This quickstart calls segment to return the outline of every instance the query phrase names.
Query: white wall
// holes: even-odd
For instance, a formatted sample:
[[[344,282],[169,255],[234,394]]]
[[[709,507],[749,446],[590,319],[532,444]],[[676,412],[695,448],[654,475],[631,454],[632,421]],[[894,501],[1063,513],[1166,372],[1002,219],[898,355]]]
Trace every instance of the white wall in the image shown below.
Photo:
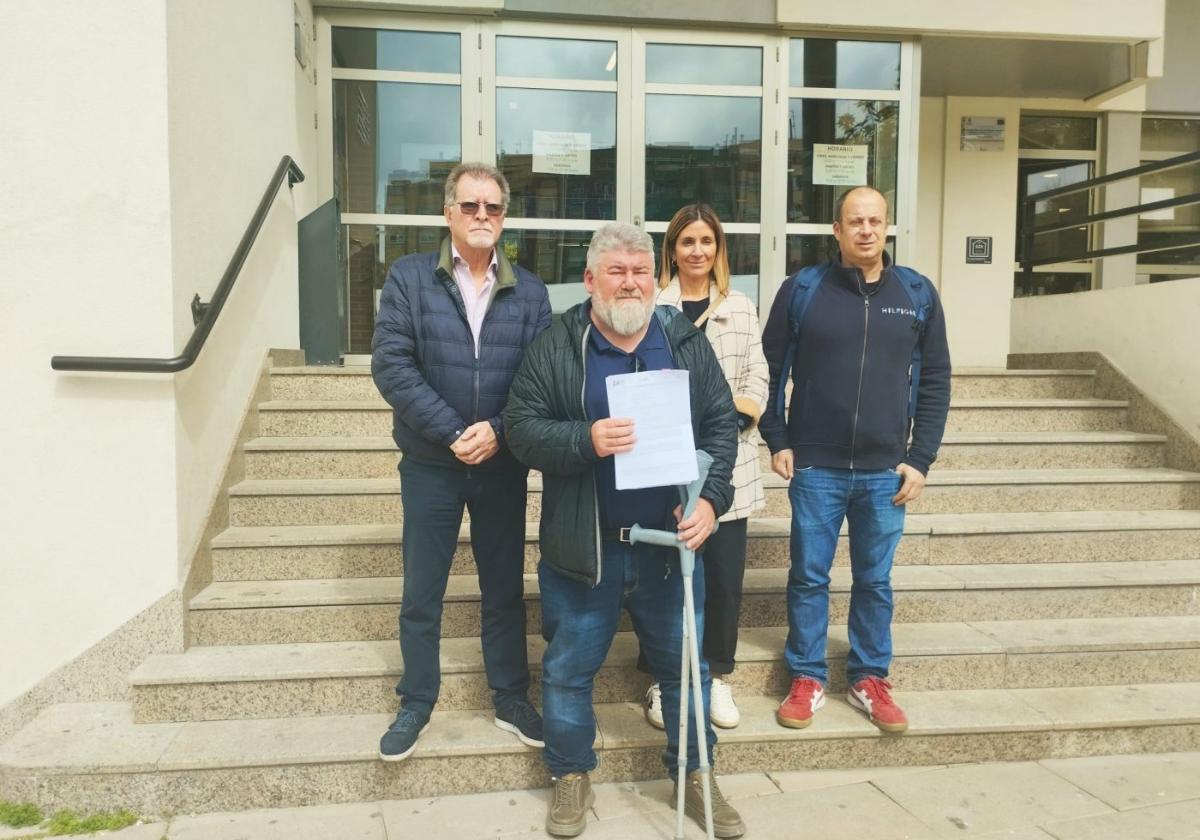
[[[923,97],[920,101],[920,113],[918,159],[917,210],[916,239],[912,267],[927,275],[940,290],[942,227],[942,203],[944,168],[945,128],[945,99],[941,97]]]
[[[121,3],[7,3],[0,33],[0,102],[4,102],[5,126],[0,135],[0,348],[6,404],[0,416],[4,476],[0,493],[0,705],[13,698],[169,592],[175,585],[176,524],[173,391],[170,380],[161,377],[57,374],[48,365],[52,354],[167,356],[174,354],[168,190],[165,14],[161,0],[127,0]]]
[[[781,23],[795,23],[809,28],[828,27],[871,30],[910,31],[929,34],[959,33],[1043,37],[1060,37],[1072,40],[1107,39],[1131,42],[1161,38],[1163,33],[1164,0],[1005,0],[1001,4],[991,0],[908,0],[898,3],[893,0],[860,0],[854,3],[818,3],[811,0],[778,0],[778,18]]]
[[[1013,290],[1013,262],[1015,239],[1017,158],[1020,101],[1015,99],[946,97],[944,106],[940,268],[939,292],[946,312],[948,333],[953,363],[960,367],[1005,367],[1007,360],[1009,333],[1009,304]],[[1006,118],[1006,142],[1002,151],[963,151],[960,147],[961,118],[974,116]],[[990,264],[966,264],[966,238],[970,236],[992,236],[992,260]],[[932,104],[922,106],[922,116],[936,117]]]
[[[307,174],[315,174],[315,163],[298,149],[297,84],[292,0],[271,0],[247,4],[238,0],[208,0],[202,3],[168,3],[167,23],[174,320],[178,347],[192,334],[190,300],[197,291],[208,300],[253,214],[270,177],[283,154],[294,155]],[[174,378],[177,401],[176,454],[178,523],[177,563],[182,576],[199,542],[265,352],[269,347],[298,347],[295,213],[292,197],[284,185],[219,322],[196,366]]]
[[[1089,351],[1101,351],[1144,392],[1193,436],[1200,438],[1200,389],[1197,385],[1196,361],[1200,356],[1200,332],[1196,328],[1196,316],[1200,309],[1200,277],[1148,285],[1051,296],[1018,298],[1012,301],[1012,353],[1043,353]]]

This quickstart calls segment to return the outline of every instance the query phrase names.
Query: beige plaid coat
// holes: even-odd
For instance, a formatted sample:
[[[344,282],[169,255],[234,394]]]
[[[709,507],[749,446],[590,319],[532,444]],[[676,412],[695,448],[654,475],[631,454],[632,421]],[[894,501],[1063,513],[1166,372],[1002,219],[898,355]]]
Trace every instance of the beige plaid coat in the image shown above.
[[[759,465],[759,436],[756,422],[766,408],[768,389],[768,368],[762,349],[760,328],[755,305],[746,295],[732,289],[711,313],[705,331],[732,391],[737,410],[755,419],[755,424],[739,433],[738,452],[732,477],[735,494],[733,503],[728,512],[721,517],[721,521],[745,518],[766,505]],[[669,286],[658,291],[657,303],[682,309],[682,297],[678,279],[674,278]],[[716,285],[710,285],[710,301],[717,298]]]

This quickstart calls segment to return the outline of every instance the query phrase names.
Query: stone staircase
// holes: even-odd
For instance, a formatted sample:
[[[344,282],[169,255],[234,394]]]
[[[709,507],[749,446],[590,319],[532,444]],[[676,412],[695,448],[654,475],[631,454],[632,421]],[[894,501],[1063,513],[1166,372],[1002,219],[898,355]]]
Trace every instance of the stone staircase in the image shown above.
[[[768,509],[752,520],[738,668],[731,677],[744,718],[739,729],[719,732],[719,772],[957,762],[1200,748],[1200,474],[1163,468],[1165,437],[1129,432],[1126,402],[1094,399],[1092,372],[975,370],[955,373],[947,437],[923,498],[911,506],[897,560],[894,683],[913,724],[903,737],[884,736],[835,694],[806,731],[783,729],[774,723],[774,708],[789,682],[782,663],[788,533],[786,486],[767,471]],[[272,372],[272,399],[259,407],[259,436],[244,447],[246,478],[229,490],[229,527],[212,542],[213,581],[189,603],[189,650],[150,658],[132,674],[133,702],[51,706],[0,750],[0,788],[7,797],[82,808],[124,805],[149,813],[204,811],[438,795],[545,785],[540,755],[493,726],[479,643],[479,596],[464,528],[450,583],[443,624],[443,689],[433,724],[410,760],[387,766],[376,758],[377,741],[398,704],[392,689],[402,667],[395,637],[400,592],[400,506],[389,414],[365,369],[280,368]],[[600,781],[661,777],[662,734],[643,722],[639,702],[647,681],[634,670],[636,642],[625,624],[596,682]],[[542,482],[531,476],[526,562],[527,629],[536,703],[540,654],[536,529]],[[834,691],[841,689],[850,578],[843,540],[833,578],[830,660]]]

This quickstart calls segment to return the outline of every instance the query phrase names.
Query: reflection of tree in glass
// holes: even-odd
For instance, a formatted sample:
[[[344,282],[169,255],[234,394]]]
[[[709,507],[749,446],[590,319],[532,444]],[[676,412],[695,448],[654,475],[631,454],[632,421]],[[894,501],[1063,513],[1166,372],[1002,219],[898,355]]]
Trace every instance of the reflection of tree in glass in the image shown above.
[[[898,115],[898,103],[888,101],[859,100],[853,104],[854,111],[845,111],[838,116],[837,121],[840,139],[854,143],[870,144],[875,142],[878,126],[895,120]]]

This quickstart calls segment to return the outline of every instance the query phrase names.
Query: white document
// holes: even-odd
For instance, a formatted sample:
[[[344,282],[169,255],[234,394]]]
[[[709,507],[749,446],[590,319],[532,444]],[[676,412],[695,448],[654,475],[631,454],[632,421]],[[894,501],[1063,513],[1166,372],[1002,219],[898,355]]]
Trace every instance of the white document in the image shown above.
[[[864,145],[843,145],[814,143],[812,184],[857,186],[867,183],[868,146]]]
[[[695,480],[698,474],[690,410],[689,372],[685,370],[659,370],[609,376],[606,380],[610,416],[633,418],[636,441],[633,451],[615,455],[615,487],[620,490],[687,484]]]
[[[534,130],[532,138],[532,172],[571,175],[590,175],[591,139],[590,133],[545,131]]]

